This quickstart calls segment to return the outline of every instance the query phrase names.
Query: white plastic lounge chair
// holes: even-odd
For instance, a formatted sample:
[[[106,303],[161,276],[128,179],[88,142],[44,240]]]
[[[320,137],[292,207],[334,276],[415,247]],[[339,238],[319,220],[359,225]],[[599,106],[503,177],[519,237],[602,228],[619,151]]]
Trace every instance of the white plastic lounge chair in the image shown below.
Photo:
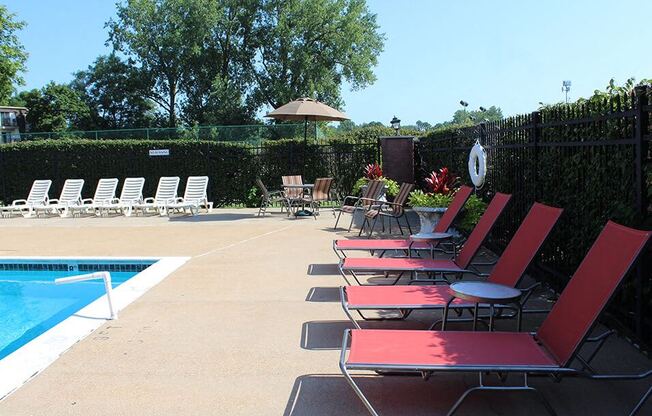
[[[207,194],[208,176],[190,176],[187,180],[186,186],[183,198],[177,198],[174,202],[167,205],[167,210],[169,215],[170,210],[182,211],[185,213],[186,209],[188,209],[192,215],[197,215],[201,207],[205,208],[207,213],[212,209],[213,203],[208,201]]]
[[[175,202],[177,198],[177,194],[180,177],[161,177],[158,184],[155,197],[151,197],[147,198],[140,204],[135,205],[134,208],[137,212],[139,211],[145,214],[151,210],[158,212],[162,216],[167,215],[167,206],[170,204]]]
[[[71,207],[73,215],[77,212],[82,213],[84,212],[89,213],[91,212],[99,214],[101,207],[112,204],[115,200],[115,194],[119,180],[116,178],[103,178],[98,181],[95,193],[93,198],[82,199],[82,205]]]
[[[52,182],[51,180],[34,180],[27,199],[21,199],[15,200],[8,206],[0,207],[0,212],[4,218],[5,215],[10,216],[15,213],[21,214],[22,213],[27,216],[31,216],[34,206],[43,206],[47,204],[49,199],[48,193]]]
[[[124,181],[120,196],[118,199],[114,199],[110,202],[97,207],[97,208],[101,217],[104,213],[110,213],[111,211],[120,212],[127,216],[131,216],[132,213],[135,206],[143,202],[143,196],[142,192],[146,178],[140,177],[129,177]]]
[[[74,211],[70,210],[80,206],[81,206],[82,199],[81,194],[84,184],[84,179],[67,179],[65,182],[59,199],[51,199],[47,205],[35,206],[33,210],[38,217],[40,213],[46,213],[57,214],[64,218]]]

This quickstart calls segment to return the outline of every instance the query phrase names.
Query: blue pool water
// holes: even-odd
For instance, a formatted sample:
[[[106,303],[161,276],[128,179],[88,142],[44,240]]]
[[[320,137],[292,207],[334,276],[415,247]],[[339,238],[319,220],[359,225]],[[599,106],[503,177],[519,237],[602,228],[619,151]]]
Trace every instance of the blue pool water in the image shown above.
[[[110,271],[112,280],[112,287],[117,287],[155,262],[127,260],[121,261],[63,260],[59,261],[45,260],[26,261],[22,260],[0,260],[0,360],[103,295],[105,291],[103,279],[60,285],[54,285],[54,279],[99,271]]]

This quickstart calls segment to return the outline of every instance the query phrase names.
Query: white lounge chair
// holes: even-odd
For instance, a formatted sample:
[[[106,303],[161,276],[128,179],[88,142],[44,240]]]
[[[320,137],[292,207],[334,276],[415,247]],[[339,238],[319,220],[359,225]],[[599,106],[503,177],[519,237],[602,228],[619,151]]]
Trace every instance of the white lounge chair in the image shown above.
[[[59,199],[51,199],[48,204],[40,206],[35,206],[33,210],[37,217],[42,213],[58,214],[62,217],[67,217],[75,207],[81,206],[82,199],[81,194],[84,184],[84,179],[67,179],[65,182]]]
[[[177,200],[177,194],[180,177],[161,177],[158,184],[156,194],[154,197],[147,198],[140,204],[135,205],[134,208],[137,212],[139,211],[145,214],[152,210],[159,213],[162,217],[167,214],[167,205],[173,203]]]
[[[190,176],[187,180],[186,186],[183,198],[177,198],[174,202],[167,205],[168,213],[169,215],[170,210],[186,212],[187,208],[192,215],[197,215],[201,207],[204,207],[208,213],[212,209],[213,203],[208,201],[207,194],[207,187],[209,179],[207,176]]]
[[[73,215],[77,212],[82,213],[88,213],[101,214],[100,208],[107,205],[114,203],[116,191],[119,180],[116,178],[103,178],[98,181],[94,196],[93,198],[82,199],[82,205],[70,207]]]
[[[109,213],[112,211],[123,213],[126,217],[131,215],[135,206],[143,202],[143,193],[142,193],[145,181],[145,178],[141,177],[129,177],[124,181],[120,196],[118,199],[113,199],[110,203],[106,203],[97,208],[101,217],[104,213]]]
[[[23,214],[26,216],[31,216],[34,206],[45,206],[49,200],[49,192],[52,182],[51,180],[35,180],[33,183],[29,193],[27,199],[22,199],[14,200],[9,206],[0,207],[0,214],[4,217],[5,215],[10,216],[15,213],[19,214]]]

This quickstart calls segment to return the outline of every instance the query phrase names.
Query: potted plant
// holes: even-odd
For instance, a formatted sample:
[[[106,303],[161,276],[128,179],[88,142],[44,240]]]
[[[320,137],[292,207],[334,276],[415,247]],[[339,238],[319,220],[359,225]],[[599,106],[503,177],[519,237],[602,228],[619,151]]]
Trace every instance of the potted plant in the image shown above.
[[[383,181],[385,185],[383,193],[379,197],[380,200],[385,200],[385,197],[391,199],[398,194],[399,186],[397,182],[391,179],[384,177],[383,174],[382,167],[376,162],[368,165],[364,168],[364,176],[358,179],[354,185],[353,190],[353,195],[358,195],[364,193],[368,182],[371,180],[379,180]]]
[[[411,192],[408,200],[414,211],[418,214],[421,226],[419,234],[427,234],[432,233],[435,227],[451,202],[455,193],[458,188],[460,178],[453,175],[449,172],[448,168],[444,167],[438,171],[434,171],[425,179],[426,185],[426,192],[419,190]]]

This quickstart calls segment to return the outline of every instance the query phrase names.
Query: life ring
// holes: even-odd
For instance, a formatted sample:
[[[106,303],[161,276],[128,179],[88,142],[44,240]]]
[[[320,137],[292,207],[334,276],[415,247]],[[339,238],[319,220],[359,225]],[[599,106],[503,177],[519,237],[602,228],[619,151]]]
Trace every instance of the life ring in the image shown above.
[[[476,188],[480,188],[484,185],[487,168],[486,161],[486,153],[484,149],[480,143],[477,141],[470,151],[468,163],[469,174],[472,182]]]

